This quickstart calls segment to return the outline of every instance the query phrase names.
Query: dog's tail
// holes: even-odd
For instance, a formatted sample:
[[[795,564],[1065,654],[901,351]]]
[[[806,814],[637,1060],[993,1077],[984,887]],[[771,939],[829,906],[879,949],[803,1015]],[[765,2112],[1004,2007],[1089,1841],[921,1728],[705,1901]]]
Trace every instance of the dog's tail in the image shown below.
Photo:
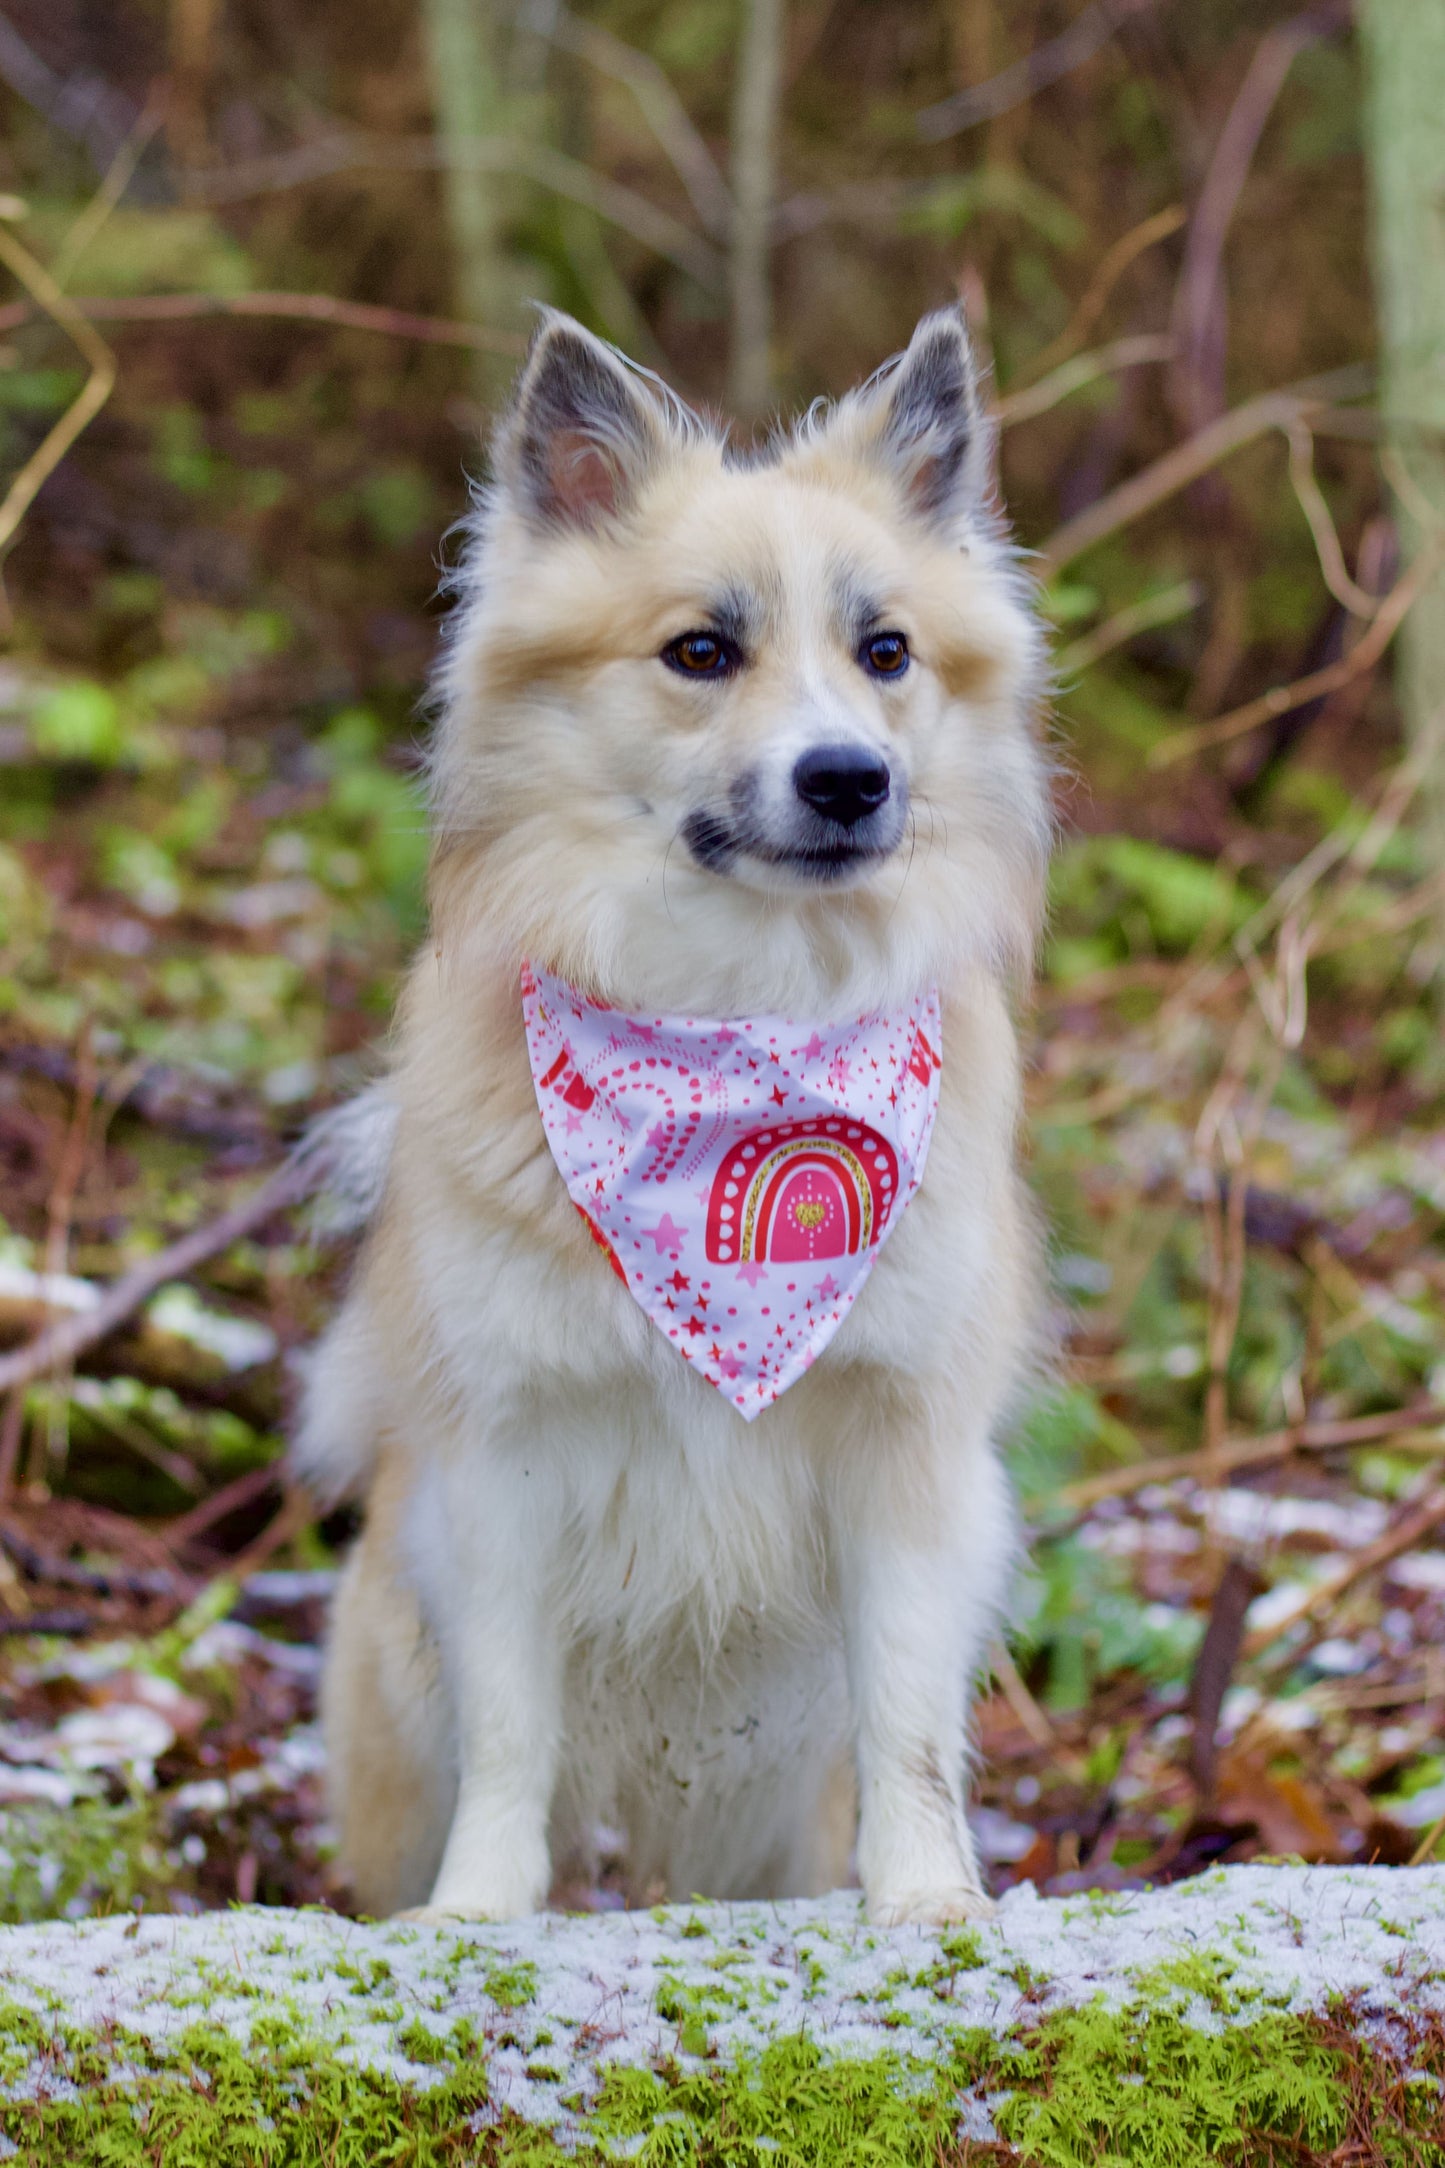
[[[303,1135],[294,1155],[312,1169],[316,1184],[311,1210],[313,1232],[323,1239],[364,1233],[376,1216],[386,1186],[399,1112],[385,1077],[312,1121]]]
[[[368,1312],[362,1290],[357,1287],[317,1347],[296,1358],[301,1382],[300,1416],[289,1460],[296,1474],[323,1509],[363,1495],[369,1486],[380,1446],[375,1419],[377,1399]],[[385,1191],[399,1112],[384,1078],[310,1124],[296,1151],[315,1177],[310,1224],[320,1239],[364,1234],[378,1215]]]

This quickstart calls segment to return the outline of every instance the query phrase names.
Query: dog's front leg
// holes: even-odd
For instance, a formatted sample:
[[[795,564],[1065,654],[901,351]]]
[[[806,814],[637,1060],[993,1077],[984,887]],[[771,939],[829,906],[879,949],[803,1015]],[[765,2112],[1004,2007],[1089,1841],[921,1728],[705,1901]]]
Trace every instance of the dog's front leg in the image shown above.
[[[412,1552],[425,1581],[424,1608],[437,1633],[455,1729],[458,1772],[457,1804],[429,1904],[417,1916],[504,1919],[538,1910],[551,1882],[547,1830],[560,1742],[563,1651],[555,1606],[549,1599],[551,1547],[541,1532],[535,1482],[522,1471],[491,1470],[481,1499],[475,1470],[452,1466],[433,1474],[418,1492]]]
[[[847,1659],[855,1722],[859,1783],[858,1867],[870,1917],[883,1925],[914,1921],[938,1924],[984,1918],[992,1914],[964,1811],[968,1697],[998,1606],[1011,1549],[1010,1516],[1002,1480],[986,1445],[978,1456],[972,1497],[935,1498],[905,1511],[883,1482],[872,1485],[871,1512],[857,1518],[839,1554]]]

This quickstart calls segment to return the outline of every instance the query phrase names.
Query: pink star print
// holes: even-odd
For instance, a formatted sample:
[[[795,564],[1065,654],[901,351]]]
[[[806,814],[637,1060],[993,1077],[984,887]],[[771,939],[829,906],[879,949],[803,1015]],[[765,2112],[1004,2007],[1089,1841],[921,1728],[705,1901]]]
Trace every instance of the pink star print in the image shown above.
[[[582,1117],[574,1111],[568,1110],[565,1119],[566,1133],[570,1135],[580,1132],[583,1127]]]
[[[651,1149],[659,1151],[665,1148],[668,1142],[667,1134],[662,1124],[658,1123],[647,1132],[646,1140],[648,1145]]]
[[[840,1289],[830,1273],[819,1286],[817,1291],[820,1298],[825,1301],[833,1301]]]
[[[797,1050],[805,1063],[815,1061],[824,1050],[824,1043],[815,1031],[805,1046]]]
[[[644,1230],[646,1237],[654,1241],[657,1254],[661,1255],[665,1251],[677,1253],[687,1232],[686,1226],[677,1225],[665,1211],[658,1226],[650,1230]]]
[[[751,1287],[755,1287],[760,1279],[766,1276],[766,1267],[757,1261],[748,1261],[739,1266],[736,1277],[745,1281]]]

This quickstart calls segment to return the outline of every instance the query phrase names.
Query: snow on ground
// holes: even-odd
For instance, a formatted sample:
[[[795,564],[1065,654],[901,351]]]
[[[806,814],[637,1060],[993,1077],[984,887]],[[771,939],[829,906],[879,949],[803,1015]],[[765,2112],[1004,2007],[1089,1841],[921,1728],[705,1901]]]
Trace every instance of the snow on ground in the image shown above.
[[[502,1925],[363,1924],[321,1912],[246,1909],[200,1917],[133,1917],[8,1929],[0,1933],[0,1988],[7,1997],[95,2031],[115,2026],[163,2043],[200,2017],[243,2038],[258,2016],[287,2012],[309,2035],[420,2086],[437,2074],[413,2028],[418,2023],[442,2041],[463,2018],[486,2040],[492,2105],[559,2128],[609,2061],[644,2065],[696,2049],[702,2036],[727,2061],[801,2032],[835,2055],[934,2055],[949,2038],[977,2026],[1001,2035],[1055,2007],[1134,1999],[1167,1965],[1203,1958],[1217,1962],[1244,2004],[1322,2012],[1333,1996],[1357,1997],[1362,2024],[1445,2009],[1445,1869],[1331,1869],[1252,1865],[1219,1870],[1170,1889],[1074,1899],[1040,1898],[1028,1883],[1006,1893],[996,1923],[966,1933],[869,1927],[855,1892],[793,1904],[682,1907],[600,1915],[547,1914]],[[1192,2022],[1214,2027],[1218,2014],[1196,1996],[1185,2007]]]

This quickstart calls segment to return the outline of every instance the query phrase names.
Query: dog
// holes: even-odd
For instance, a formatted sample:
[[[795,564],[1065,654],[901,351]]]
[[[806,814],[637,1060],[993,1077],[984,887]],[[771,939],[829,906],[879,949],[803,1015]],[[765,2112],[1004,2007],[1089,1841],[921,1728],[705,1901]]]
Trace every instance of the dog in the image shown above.
[[[599,1823],[624,1833],[630,1900],[807,1896],[858,1877],[873,1921],[964,1922],[991,1910],[965,1813],[969,1696],[1003,1606],[1016,1540],[998,1443],[1028,1384],[1041,1314],[1035,1223],[1017,1165],[1021,1067],[1012,1010],[1040,923],[1052,818],[1039,721],[1043,644],[991,490],[992,446],[962,315],[939,310],[870,381],[749,452],[568,317],[545,312],[491,451],[437,685],[428,938],[406,984],[375,1124],[377,1200],[346,1303],[308,1363],[297,1460],[319,1496],[364,1498],[364,1526],[335,1601],[321,1699],[340,1864],[368,1913],[494,1920],[535,1911],[562,1877],[587,1874]],[[660,1043],[693,1139],[717,1112],[681,1088],[740,1096],[784,1183],[746,1224],[683,1165],[653,1194],[626,1092],[653,1088]],[[784,1120],[813,1048],[828,1048],[834,1084],[861,1047],[876,1089],[864,1117],[843,1085]],[[593,1213],[587,1171],[612,1153],[624,1185]],[[667,1157],[675,1134],[660,1117],[645,1141]],[[767,1062],[793,1036],[766,1102]]]

